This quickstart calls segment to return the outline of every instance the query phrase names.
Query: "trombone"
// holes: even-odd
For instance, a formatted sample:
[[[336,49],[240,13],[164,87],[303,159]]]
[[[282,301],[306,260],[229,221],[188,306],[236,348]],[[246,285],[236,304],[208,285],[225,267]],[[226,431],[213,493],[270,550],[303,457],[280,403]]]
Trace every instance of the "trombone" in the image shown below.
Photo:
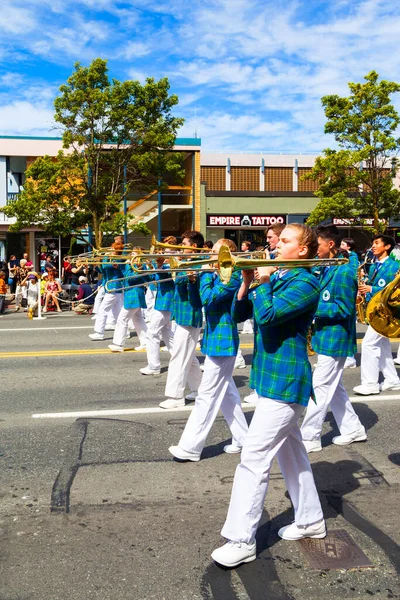
[[[301,267],[305,268],[309,268],[317,266],[336,266],[346,264],[350,261],[346,258],[312,259],[249,259],[233,256],[231,252],[227,246],[222,245],[219,251],[217,261],[213,261],[211,257],[207,259],[196,261],[181,261],[175,266],[168,269],[152,269],[150,274],[172,272],[176,273],[183,272],[181,276],[186,276],[187,271],[195,270],[199,267],[209,264],[208,272],[217,272],[223,284],[228,284],[232,276],[234,271],[243,270],[253,270],[263,266],[272,266],[278,268],[292,269]],[[175,276],[170,278],[164,279],[123,287],[122,290],[154,284],[175,280]],[[132,276],[111,280],[105,284],[106,291],[108,291],[107,284],[113,282],[130,280]],[[138,274],[143,274],[143,271],[137,271]]]

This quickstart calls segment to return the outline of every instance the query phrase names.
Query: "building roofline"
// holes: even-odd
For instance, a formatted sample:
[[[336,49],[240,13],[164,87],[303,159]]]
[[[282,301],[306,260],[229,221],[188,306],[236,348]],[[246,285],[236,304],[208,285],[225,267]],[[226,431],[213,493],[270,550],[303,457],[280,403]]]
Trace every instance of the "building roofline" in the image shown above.
[[[62,137],[50,136],[34,136],[0,135],[0,139],[30,140],[62,141]],[[201,146],[201,138],[184,138],[176,137],[174,146]]]

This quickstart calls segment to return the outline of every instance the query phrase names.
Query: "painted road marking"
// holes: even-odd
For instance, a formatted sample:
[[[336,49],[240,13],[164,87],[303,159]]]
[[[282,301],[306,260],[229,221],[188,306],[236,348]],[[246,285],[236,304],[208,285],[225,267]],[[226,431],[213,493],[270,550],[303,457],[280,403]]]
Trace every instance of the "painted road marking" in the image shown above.
[[[133,415],[161,413],[178,412],[182,411],[187,412],[192,411],[194,404],[186,406],[172,409],[163,409],[159,407],[147,407],[127,409],[111,409],[92,411],[79,411],[65,412],[43,413],[32,414],[32,418],[37,419],[84,418],[88,418],[112,416]],[[370,402],[394,400],[400,400],[400,394],[389,395],[357,396],[349,397],[352,402]],[[242,408],[254,408],[256,404],[248,403],[242,403]]]

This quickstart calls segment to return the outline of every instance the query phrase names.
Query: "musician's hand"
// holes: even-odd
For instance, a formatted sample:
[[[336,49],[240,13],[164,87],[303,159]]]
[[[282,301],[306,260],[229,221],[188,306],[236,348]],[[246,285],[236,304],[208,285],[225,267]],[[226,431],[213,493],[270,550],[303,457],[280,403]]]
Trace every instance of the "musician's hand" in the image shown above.
[[[190,282],[193,283],[196,281],[196,273],[193,271],[189,271],[191,272],[187,272],[187,276]]]
[[[364,283],[363,283],[359,285],[358,289],[361,294],[364,295],[371,292],[372,290],[372,286]]]
[[[162,257],[156,259],[156,261],[157,267],[160,268],[162,267],[165,261],[165,258],[160,258]]]
[[[270,277],[277,269],[276,267],[272,267],[266,266],[264,267],[260,267],[257,269],[258,273],[258,280],[263,283],[265,282],[269,282],[270,278]]]

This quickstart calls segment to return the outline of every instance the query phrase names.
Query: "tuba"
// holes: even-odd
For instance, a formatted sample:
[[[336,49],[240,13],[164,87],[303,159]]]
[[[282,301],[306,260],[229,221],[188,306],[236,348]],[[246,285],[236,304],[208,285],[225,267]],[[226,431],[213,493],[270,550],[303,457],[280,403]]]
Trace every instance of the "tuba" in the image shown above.
[[[366,316],[367,320],[373,329],[382,336],[389,338],[396,338],[400,336],[400,269],[396,275],[393,281],[389,284],[381,291],[374,295],[369,302],[366,311]]]

